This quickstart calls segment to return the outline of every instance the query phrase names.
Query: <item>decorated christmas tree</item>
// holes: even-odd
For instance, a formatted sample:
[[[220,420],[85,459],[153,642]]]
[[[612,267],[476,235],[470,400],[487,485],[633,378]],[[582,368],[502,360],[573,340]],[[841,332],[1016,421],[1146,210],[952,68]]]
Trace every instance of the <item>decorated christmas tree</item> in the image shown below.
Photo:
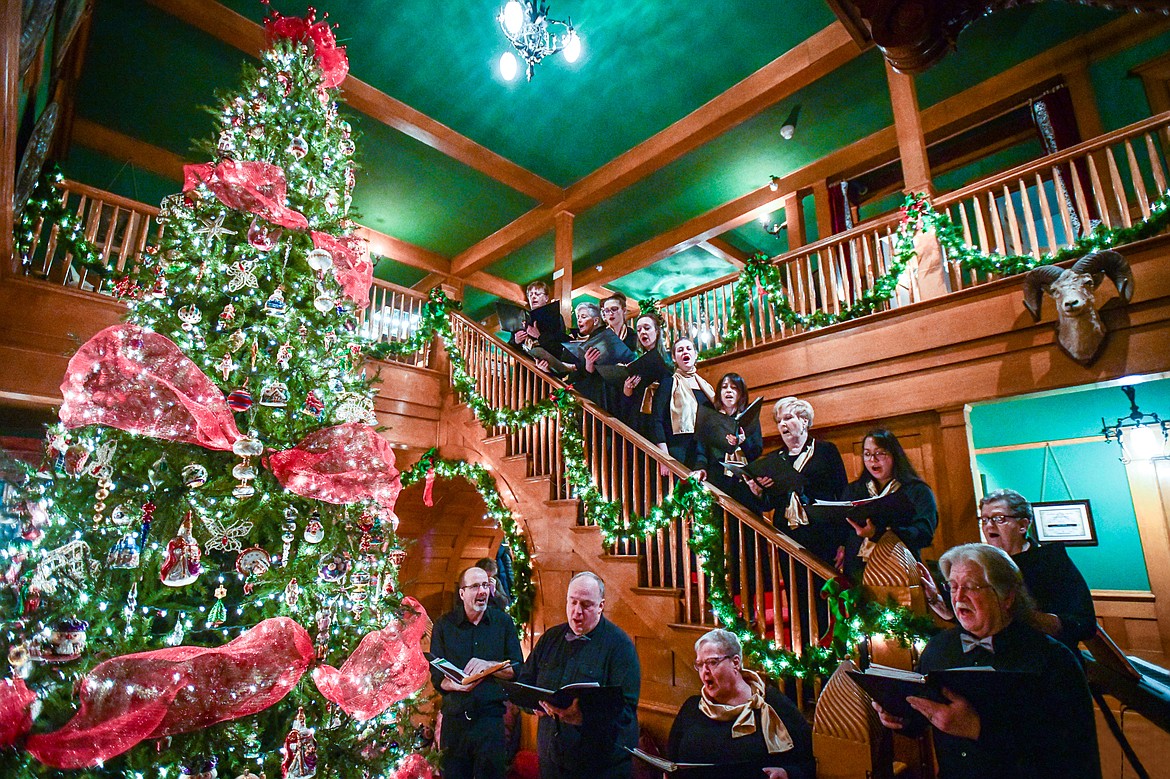
[[[45,463],[29,482],[21,535],[3,553],[0,704],[0,776],[267,777],[409,777],[430,775],[425,734],[415,718],[427,668],[418,643],[428,621],[419,604],[398,591],[397,572],[402,560],[393,509],[400,485],[390,446],[375,432],[371,385],[365,374],[357,318],[368,302],[371,268],[348,215],[355,178],[351,127],[339,117],[334,97],[349,65],[326,22],[273,15],[265,22],[270,46],[216,111],[221,131],[207,148],[213,162],[186,167],[183,191],[162,203],[163,240],[117,288],[130,307],[125,321],[94,336],[69,362],[59,424],[50,429]]]

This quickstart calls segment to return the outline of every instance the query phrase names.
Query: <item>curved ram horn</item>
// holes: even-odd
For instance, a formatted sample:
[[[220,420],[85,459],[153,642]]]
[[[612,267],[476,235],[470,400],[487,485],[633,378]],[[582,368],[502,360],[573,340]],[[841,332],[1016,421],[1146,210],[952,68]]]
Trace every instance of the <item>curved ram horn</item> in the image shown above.
[[[1041,266],[1028,272],[1024,281],[1024,304],[1035,321],[1039,321],[1041,317],[1041,306],[1045,287],[1057,280],[1065,271],[1058,267],[1052,266]]]
[[[1120,296],[1125,303],[1131,302],[1134,290],[1134,278],[1129,263],[1122,254],[1112,250],[1102,250],[1085,256],[1074,263],[1071,270],[1077,273],[1086,273],[1094,276],[1095,285],[1099,285],[1103,274],[1109,277],[1117,289]]]

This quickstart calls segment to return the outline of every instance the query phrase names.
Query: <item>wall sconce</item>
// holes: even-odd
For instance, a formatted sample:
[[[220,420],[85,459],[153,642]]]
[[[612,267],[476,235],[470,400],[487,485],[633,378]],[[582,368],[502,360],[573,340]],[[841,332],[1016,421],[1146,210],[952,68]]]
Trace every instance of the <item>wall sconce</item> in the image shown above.
[[[760,222],[764,230],[775,238],[779,239],[780,233],[788,227],[787,220],[778,223],[771,220],[770,215],[765,215],[760,218]]]
[[[1157,413],[1143,412],[1138,408],[1135,398],[1136,391],[1133,386],[1122,386],[1121,390],[1125,393],[1130,402],[1130,412],[1128,416],[1119,417],[1114,424],[1107,424],[1102,417],[1102,433],[1107,441],[1117,441],[1122,451],[1120,459],[1126,463],[1136,460],[1146,460],[1170,455],[1168,444],[1170,440],[1170,420],[1162,420]]]
[[[780,128],[779,133],[784,140],[791,140],[794,136],[801,106],[802,105],[798,104],[793,107],[788,116]]]

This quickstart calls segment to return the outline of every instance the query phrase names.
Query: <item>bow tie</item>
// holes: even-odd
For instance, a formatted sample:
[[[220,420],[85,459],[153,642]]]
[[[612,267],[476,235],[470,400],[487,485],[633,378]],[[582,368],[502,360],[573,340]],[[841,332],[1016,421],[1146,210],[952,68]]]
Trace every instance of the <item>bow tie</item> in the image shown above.
[[[571,630],[565,633],[565,640],[569,642],[578,641],[588,641],[590,640],[589,636],[584,634],[580,635],[575,634]]]
[[[963,652],[968,653],[978,647],[984,649],[990,653],[994,654],[993,636],[988,636],[984,638],[980,639],[963,632],[960,636]]]

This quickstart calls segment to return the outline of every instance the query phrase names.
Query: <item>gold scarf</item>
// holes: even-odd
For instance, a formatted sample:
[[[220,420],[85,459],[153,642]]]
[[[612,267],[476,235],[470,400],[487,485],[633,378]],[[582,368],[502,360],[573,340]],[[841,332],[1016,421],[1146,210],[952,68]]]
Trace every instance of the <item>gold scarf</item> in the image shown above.
[[[675,371],[670,407],[671,424],[674,435],[693,433],[698,407],[698,403],[692,389],[701,389],[714,405],[715,393],[711,385],[693,370],[689,373],[683,373],[680,369]]]
[[[892,479],[881,492],[877,488],[875,482],[871,480],[866,483],[868,495],[871,497],[877,497],[896,492],[901,486],[897,479]],[[867,561],[872,553],[877,544],[874,539],[864,538],[857,554],[858,558]]]
[[[751,696],[747,702],[737,705],[726,705],[717,703],[709,699],[705,687],[701,692],[700,711],[709,718],[716,721],[732,721],[732,739],[752,734],[756,731],[754,712],[760,711],[764,742],[769,753],[785,752],[793,749],[794,745],[791,735],[776,711],[765,702],[765,687],[762,679],[757,673],[743,668],[740,672],[750,688]]]
[[[792,492],[784,514],[790,529],[794,529],[800,526],[809,524],[808,516],[803,504],[796,492]],[[801,472],[813,456],[815,449],[815,439],[808,438],[808,447],[802,451],[793,464],[794,470]]]

